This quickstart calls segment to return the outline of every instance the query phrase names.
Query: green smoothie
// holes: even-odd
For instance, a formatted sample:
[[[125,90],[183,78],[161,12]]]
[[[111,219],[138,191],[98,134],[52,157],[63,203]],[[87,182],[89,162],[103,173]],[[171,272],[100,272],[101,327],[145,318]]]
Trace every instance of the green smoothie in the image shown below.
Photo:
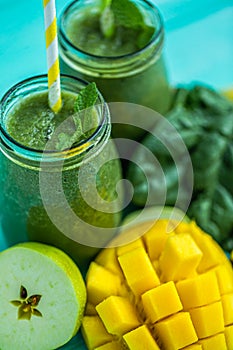
[[[67,29],[67,36],[74,46],[87,53],[98,56],[113,57],[125,55],[134,53],[143,48],[151,39],[155,31],[155,28],[146,25],[142,26],[130,27],[126,25],[115,23],[111,35],[105,35],[103,27],[103,21],[108,21],[108,18],[104,19],[102,11],[98,11],[98,8],[92,8],[85,12],[85,10],[79,17],[79,15],[71,17]]]
[[[94,127],[98,127],[98,117],[94,109],[92,112],[92,120],[89,122],[93,124],[88,126],[88,130],[84,133],[82,128],[77,135],[77,126],[75,122],[77,119],[81,121],[80,126],[82,127],[85,121],[83,114],[76,114],[74,107],[77,96],[77,94],[65,92],[62,92],[62,107],[59,112],[55,114],[49,107],[47,91],[42,93],[36,93],[25,98],[16,106],[8,116],[6,123],[6,129],[10,136],[16,141],[22,145],[37,150],[43,150],[49,140],[50,142],[48,146],[51,151],[61,150],[63,146],[61,142],[61,136],[64,137],[64,131],[68,139],[76,135],[74,142],[78,143],[88,138],[94,131]],[[67,121],[65,128],[61,135],[55,132],[56,130],[66,119]]]
[[[2,102],[4,115],[4,105],[6,109],[6,115],[1,117],[1,126],[0,179],[2,211],[2,226],[4,235],[9,245],[28,239],[44,242],[57,246],[65,251],[78,263],[81,268],[85,269],[89,261],[98,251],[101,245],[111,237],[100,236],[95,228],[111,228],[111,234],[120,221],[120,202],[111,204],[117,198],[116,185],[121,178],[121,169],[116,150],[113,144],[108,145],[110,122],[103,123],[103,118],[98,109],[94,108],[92,114],[94,122],[90,129],[85,134],[79,133],[75,147],[70,150],[64,151],[60,133],[56,133],[56,129],[68,118],[64,135],[69,138],[73,136],[77,130],[77,114],[74,109],[74,105],[80,84],[76,86],[76,93],[70,88],[69,81],[75,81],[71,78],[66,78],[62,94],[63,107],[58,114],[54,114],[49,108],[47,91],[36,91],[19,98],[17,91],[17,99],[12,108],[7,109],[7,98]],[[70,210],[81,220],[67,222],[64,205],[58,201],[62,189]],[[48,214],[43,201],[40,180],[40,176],[46,176],[46,201],[53,215]],[[50,147],[46,149],[46,157],[49,157],[48,166],[43,167],[47,160],[41,157],[46,144],[51,141]],[[82,172],[83,183],[81,189],[79,175],[85,155],[85,166]],[[101,206],[102,200],[113,209],[105,213]],[[65,228],[65,232],[55,225],[58,218]],[[90,235],[90,247],[83,243],[87,235]],[[98,196],[91,192],[93,187],[93,175]],[[38,90],[45,90],[46,77],[40,77],[34,80],[43,80],[45,88]],[[61,171],[61,187],[56,181],[59,175]]]
[[[25,98],[18,104],[16,106],[7,117],[6,126],[7,131],[12,138],[22,145],[38,150],[44,150],[46,143],[52,138],[55,128],[63,121],[74,114],[74,106],[76,95],[66,92],[62,92],[62,98],[63,104],[61,109],[56,115],[50,108],[48,102],[48,95],[47,91],[42,93],[36,93]],[[71,125],[71,131],[74,131],[75,125]]]
[[[78,0],[68,5],[60,16],[59,27],[60,64],[62,72],[91,81],[95,81],[107,102],[129,102],[150,108],[163,114],[167,112],[170,106],[171,90],[169,86],[163,54],[164,29],[161,17],[156,7],[150,2],[142,0],[133,1],[129,0],[96,1]],[[134,129],[130,131],[123,126],[117,129],[114,136],[130,137],[134,139],[138,139]],[[126,114],[126,121],[133,126],[134,118],[143,118],[143,115],[131,116]],[[118,117],[113,115],[114,121]]]

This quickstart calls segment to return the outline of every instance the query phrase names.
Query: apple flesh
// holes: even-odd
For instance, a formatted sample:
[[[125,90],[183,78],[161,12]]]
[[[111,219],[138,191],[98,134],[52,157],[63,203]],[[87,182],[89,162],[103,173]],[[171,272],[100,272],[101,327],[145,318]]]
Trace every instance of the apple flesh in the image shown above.
[[[77,332],[80,326],[86,301],[86,292],[84,283],[78,268],[66,254],[56,248],[37,243],[30,242],[12,247],[0,253],[0,340],[0,349],[3,350],[15,349],[20,350],[49,350],[56,349],[70,340]]]

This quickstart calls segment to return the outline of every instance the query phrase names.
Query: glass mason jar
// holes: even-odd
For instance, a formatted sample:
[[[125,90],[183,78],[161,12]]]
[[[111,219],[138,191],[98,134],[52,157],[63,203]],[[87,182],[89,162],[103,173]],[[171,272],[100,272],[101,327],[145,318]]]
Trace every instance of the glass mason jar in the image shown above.
[[[122,54],[118,56],[114,55],[110,56],[98,54],[93,54],[82,49],[75,43],[70,34],[75,21],[83,17],[100,12],[98,0],[93,1],[87,0],[76,0],[71,3],[64,9],[59,18],[58,27],[58,33],[60,56],[60,62],[61,72],[79,77],[89,81],[95,81],[99,89],[107,102],[126,102],[141,105],[152,109],[164,115],[169,109],[171,97],[171,89],[168,82],[167,73],[163,56],[164,34],[164,28],[161,16],[154,4],[146,0],[135,0],[134,2],[144,17],[148,25],[154,28],[153,34],[145,46],[132,53]],[[143,132],[130,127],[132,125],[135,118],[143,118],[142,114],[136,115],[131,115],[119,104],[119,109],[116,114],[111,113],[113,122],[114,137],[129,137],[133,139],[139,139]],[[121,125],[117,128],[117,113],[126,113],[126,119],[129,125]],[[77,39],[81,36],[83,31],[88,29],[91,22],[86,26],[77,26]],[[91,50],[95,42],[91,41],[89,46]],[[129,36],[129,42],[133,39]],[[111,50],[111,40],[109,48]]]
[[[121,167],[115,147],[109,136],[111,128],[109,109],[99,92],[98,102],[94,107],[98,122],[96,129],[83,141],[73,145],[68,149],[57,151],[45,147],[43,151],[22,145],[11,136],[7,126],[8,117],[13,110],[17,112],[17,108],[22,101],[36,93],[47,92],[47,76],[43,75],[30,78],[16,85],[6,93],[1,102],[0,149],[0,196],[2,220],[2,230],[8,245],[28,240],[38,241],[54,245],[62,249],[67,253],[78,263],[81,268],[85,269],[89,261],[107,242],[115,233],[121,217],[120,212],[122,193],[117,184],[121,177]],[[76,95],[87,83],[78,79],[62,75],[61,80],[61,86],[62,90]]]

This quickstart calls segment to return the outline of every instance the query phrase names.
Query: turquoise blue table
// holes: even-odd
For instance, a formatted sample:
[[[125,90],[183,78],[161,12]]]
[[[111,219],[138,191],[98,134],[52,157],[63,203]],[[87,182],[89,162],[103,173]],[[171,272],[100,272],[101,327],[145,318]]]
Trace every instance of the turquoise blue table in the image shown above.
[[[192,81],[200,81],[208,84],[218,89],[233,87],[233,43],[232,39],[233,27],[233,4],[231,0],[158,0],[155,2],[161,10],[164,19],[166,31],[166,39],[165,50],[170,79],[173,84],[188,83]],[[0,97],[15,83],[30,76],[39,74],[46,73],[46,64],[44,30],[42,1],[14,0],[0,0]],[[86,349],[79,334],[62,349],[77,349],[82,350]],[[57,0],[56,3],[58,16],[63,7],[67,4],[67,0]],[[7,247],[0,229],[0,251]]]

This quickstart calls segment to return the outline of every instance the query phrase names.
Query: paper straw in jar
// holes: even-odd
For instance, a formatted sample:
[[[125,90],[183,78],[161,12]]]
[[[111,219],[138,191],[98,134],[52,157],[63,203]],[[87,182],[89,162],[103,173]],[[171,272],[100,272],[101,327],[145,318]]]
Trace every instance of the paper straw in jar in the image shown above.
[[[48,94],[49,104],[50,108],[56,113],[59,111],[62,105],[61,93],[60,80],[60,73],[58,51],[57,24],[55,0],[43,0],[44,12],[45,33],[46,39],[47,69],[48,67],[48,82],[49,96]]]

